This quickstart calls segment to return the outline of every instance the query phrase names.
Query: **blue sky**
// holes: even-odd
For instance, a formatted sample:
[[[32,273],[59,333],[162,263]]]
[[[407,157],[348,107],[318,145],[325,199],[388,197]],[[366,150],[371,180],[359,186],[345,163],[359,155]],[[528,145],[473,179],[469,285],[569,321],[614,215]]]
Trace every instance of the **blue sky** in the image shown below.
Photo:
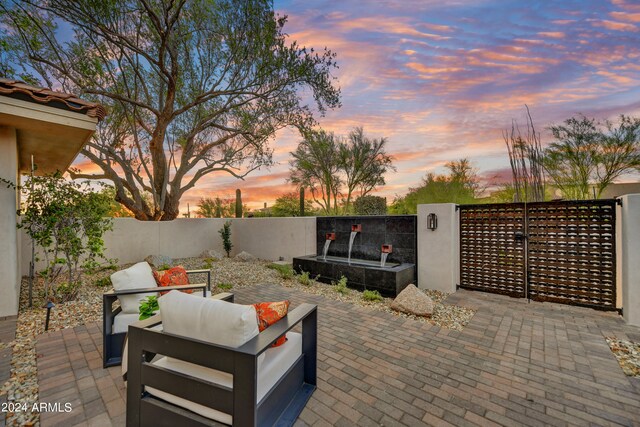
[[[318,49],[327,47],[338,54],[337,84],[342,88],[342,107],[318,119],[322,128],[344,135],[355,126],[363,126],[366,133],[374,137],[387,137],[397,171],[386,176],[388,185],[376,192],[391,199],[417,185],[427,172],[443,172],[444,162],[469,157],[488,183],[508,179],[508,160],[502,134],[514,118],[524,124],[524,103],[528,105],[539,131],[579,113],[598,118],[614,118],[621,113],[640,116],[640,2],[622,0],[540,1],[536,2],[465,0],[361,0],[275,0],[276,12],[290,16],[284,31],[301,44]],[[272,143],[277,164],[269,170],[258,171],[242,182],[220,175],[208,177],[185,196],[181,209],[186,212],[186,201],[193,207],[201,196],[233,195],[236,187],[243,189],[243,198],[252,207],[261,207],[264,202],[271,204],[277,196],[291,190],[287,184],[289,152],[294,150],[299,137],[294,132],[282,131]],[[543,131],[543,143],[550,141]]]

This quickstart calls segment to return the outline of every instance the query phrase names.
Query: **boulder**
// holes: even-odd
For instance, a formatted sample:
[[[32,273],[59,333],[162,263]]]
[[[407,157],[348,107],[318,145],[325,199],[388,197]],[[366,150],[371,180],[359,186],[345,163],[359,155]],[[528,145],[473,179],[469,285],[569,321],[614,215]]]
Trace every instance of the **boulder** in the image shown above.
[[[249,262],[257,260],[256,259],[256,258],[248,252],[242,251],[236,255],[234,259],[237,261],[245,262]]]
[[[151,265],[151,266],[156,268],[167,265],[170,266],[173,264],[173,259],[170,257],[162,255],[150,255],[145,258],[145,261]]]
[[[392,303],[391,308],[398,311],[418,316],[431,317],[434,308],[434,304],[430,297],[421,291],[413,284],[409,284],[404,290],[400,292]]]
[[[215,261],[221,260],[224,256],[219,252],[213,249],[203,251],[200,255],[200,258],[211,259]]]

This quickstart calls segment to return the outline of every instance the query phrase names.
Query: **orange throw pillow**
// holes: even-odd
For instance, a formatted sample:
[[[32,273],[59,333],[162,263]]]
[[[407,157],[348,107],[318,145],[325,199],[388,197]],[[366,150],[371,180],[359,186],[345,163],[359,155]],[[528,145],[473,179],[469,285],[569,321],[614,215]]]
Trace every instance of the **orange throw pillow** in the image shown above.
[[[164,271],[155,271],[153,272],[156,282],[159,287],[173,286],[180,285],[188,285],[189,283],[188,276],[184,267],[180,266],[176,266]],[[181,291],[190,294],[195,290],[192,289]],[[169,292],[160,292],[160,295],[163,295]]]
[[[287,315],[290,302],[287,300],[284,301],[276,302],[266,302],[253,304],[256,310],[258,320],[259,332],[263,331]],[[276,342],[272,344],[272,347],[277,347],[283,344],[287,341],[286,334],[278,338]]]

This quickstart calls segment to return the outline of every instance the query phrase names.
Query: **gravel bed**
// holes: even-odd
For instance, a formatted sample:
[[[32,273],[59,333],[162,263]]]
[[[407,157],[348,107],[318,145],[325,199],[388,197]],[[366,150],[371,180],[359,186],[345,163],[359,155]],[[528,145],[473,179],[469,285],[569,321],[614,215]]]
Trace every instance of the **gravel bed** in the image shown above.
[[[278,271],[267,268],[268,262],[261,261],[239,262],[229,259],[211,262],[212,278],[212,287],[222,284],[228,284],[236,288],[249,286],[262,283],[277,284],[289,288],[373,309],[455,330],[462,330],[476,311],[467,308],[444,304],[447,294],[436,291],[425,291],[434,300],[434,315],[429,319],[396,312],[389,307],[393,299],[385,298],[380,303],[362,300],[362,293],[351,289],[344,295],[337,292],[333,286],[313,281],[308,285],[300,284],[296,278],[283,278]],[[10,379],[0,387],[0,395],[6,395],[8,402],[25,403],[30,407],[38,401],[36,337],[44,332],[46,313],[46,309],[42,308],[43,300],[39,295],[43,295],[43,282],[39,279],[34,282],[34,308],[28,308],[28,282],[25,278],[22,283],[18,321],[15,340],[9,343],[3,343],[4,347],[12,347],[13,351]],[[108,276],[113,272],[109,270],[83,276],[83,284],[75,301],[57,304],[52,311],[49,326],[50,331],[70,328],[87,323],[102,321],[102,294],[110,288],[96,286],[97,280]],[[7,413],[6,426],[39,426],[39,414],[28,412]],[[198,258],[174,259],[174,265],[182,265],[187,269],[209,268],[205,260]],[[204,281],[207,277],[203,275],[195,281]],[[226,288],[213,288],[214,291],[230,290]]]
[[[610,348],[614,354],[624,373],[629,376],[640,378],[640,343],[625,340],[621,340],[614,337],[605,337],[606,340]]]

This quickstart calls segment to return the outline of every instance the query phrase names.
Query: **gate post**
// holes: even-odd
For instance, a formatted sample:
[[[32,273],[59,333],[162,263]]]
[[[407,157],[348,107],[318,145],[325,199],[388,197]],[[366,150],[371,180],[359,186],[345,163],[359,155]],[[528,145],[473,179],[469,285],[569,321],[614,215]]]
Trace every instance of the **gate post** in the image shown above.
[[[621,253],[618,255],[621,259],[622,298],[623,310],[623,317],[626,323],[635,326],[640,326],[640,268],[638,268],[638,260],[640,260],[640,194],[629,194],[621,197],[622,201],[621,214],[620,218],[621,224],[621,234],[619,238],[621,242]]]
[[[444,292],[451,293],[456,291],[456,286],[459,282],[459,260],[460,256],[459,225],[459,217],[455,204],[449,203],[441,204],[423,204],[417,206],[417,240],[418,278],[419,288],[437,290]],[[435,230],[428,229],[428,214],[435,214],[437,218],[437,226]]]

